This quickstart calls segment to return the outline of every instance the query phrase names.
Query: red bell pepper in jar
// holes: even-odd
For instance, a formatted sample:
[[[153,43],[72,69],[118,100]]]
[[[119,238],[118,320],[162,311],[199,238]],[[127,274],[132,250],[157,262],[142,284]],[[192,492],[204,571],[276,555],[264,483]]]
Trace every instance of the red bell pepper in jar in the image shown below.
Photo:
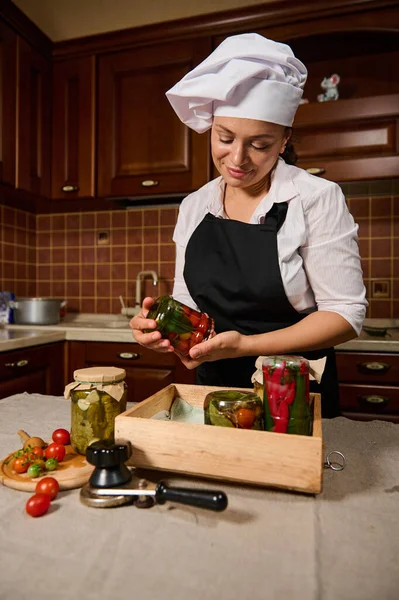
[[[262,366],[264,385],[264,422],[266,430],[283,433],[292,433],[302,435],[312,435],[313,407],[310,402],[309,387],[309,365],[307,360],[298,356],[271,356],[264,358]]]

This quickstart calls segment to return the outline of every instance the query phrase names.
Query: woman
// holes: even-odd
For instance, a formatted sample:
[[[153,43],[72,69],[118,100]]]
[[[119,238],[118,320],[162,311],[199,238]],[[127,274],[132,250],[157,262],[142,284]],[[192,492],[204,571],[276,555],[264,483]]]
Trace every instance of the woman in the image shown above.
[[[339,414],[338,386],[333,347],[359,335],[367,306],[357,243],[357,227],[348,211],[343,194],[337,184],[310,175],[305,171],[289,165],[291,127],[307,76],[306,68],[293,54],[289,47],[253,33],[229,37],[203,62],[166,93],[180,120],[199,133],[211,129],[212,158],[220,176],[183,200],[173,238],[176,244],[176,269],[173,296],[182,302],[209,314],[215,319],[216,336],[192,348],[189,356],[181,361],[190,369],[197,368],[197,383],[209,385],[249,387],[257,355],[299,354],[309,358],[328,357],[320,386],[323,416],[331,417]],[[155,328],[155,321],[145,319],[153,299],[145,298],[141,313],[131,320],[134,338],[141,344],[160,352],[173,351],[168,340],[160,340],[160,332],[144,333],[145,328]]]

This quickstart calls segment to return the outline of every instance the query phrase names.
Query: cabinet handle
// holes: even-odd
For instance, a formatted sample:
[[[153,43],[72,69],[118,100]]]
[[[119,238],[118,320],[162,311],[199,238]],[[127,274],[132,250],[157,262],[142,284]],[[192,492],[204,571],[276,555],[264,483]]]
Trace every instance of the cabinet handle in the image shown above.
[[[71,192],[75,192],[79,191],[79,187],[78,186],[70,185],[63,185],[61,189],[62,191],[67,193]]]
[[[140,358],[140,354],[136,353],[124,352],[123,353],[119,353],[117,356],[120,358],[128,360],[137,360]]]
[[[374,361],[370,362],[357,363],[357,367],[359,372],[365,374],[375,374],[382,375],[386,373],[393,365],[381,362]]]
[[[5,367],[8,368],[22,368],[29,364],[27,363],[30,361],[24,359],[17,362],[9,363],[5,363]]]
[[[375,394],[371,394],[371,395],[362,396],[358,396],[358,402],[360,403],[377,406],[379,407],[386,406],[389,402],[389,398],[384,396]]]
[[[159,181],[153,180],[145,180],[141,182],[141,185],[144,187],[154,187],[158,185],[159,185]]]
[[[305,170],[310,174],[315,175],[321,175],[325,173],[326,171],[324,168],[320,167],[310,167]]]

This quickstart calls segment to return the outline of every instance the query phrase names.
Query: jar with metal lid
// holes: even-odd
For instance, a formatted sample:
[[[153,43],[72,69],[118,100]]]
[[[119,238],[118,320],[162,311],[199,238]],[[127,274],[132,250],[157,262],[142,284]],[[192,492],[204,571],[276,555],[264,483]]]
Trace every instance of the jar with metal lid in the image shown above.
[[[205,424],[244,429],[263,430],[263,404],[258,395],[252,392],[244,392],[237,390],[217,390],[207,394],[204,403],[204,418]]]
[[[114,427],[115,417],[126,410],[127,396],[127,387],[125,381],[126,373],[124,369],[112,367],[92,367],[74,371],[74,381],[66,386],[64,393],[66,399],[71,398],[71,444],[74,450],[81,454],[85,454],[88,446],[93,442],[103,440],[114,441]]]
[[[262,364],[264,391],[264,418],[265,430],[270,431],[303,435],[312,435],[313,419],[313,406],[309,392],[309,362],[301,356],[269,356],[263,358]]]
[[[147,315],[147,319],[154,319],[157,324],[157,328],[161,333],[163,338],[169,340],[176,352],[182,356],[187,356],[191,348],[195,345],[206,340],[214,334],[214,320],[205,313],[199,312],[189,307],[169,296],[162,296],[157,299]],[[145,331],[152,332],[152,328]]]

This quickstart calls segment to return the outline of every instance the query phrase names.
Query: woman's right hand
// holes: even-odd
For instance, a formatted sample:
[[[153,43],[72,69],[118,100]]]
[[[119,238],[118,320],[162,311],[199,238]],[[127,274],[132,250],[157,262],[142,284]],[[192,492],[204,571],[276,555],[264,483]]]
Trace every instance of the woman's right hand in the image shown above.
[[[157,325],[155,320],[146,318],[151,307],[154,303],[154,299],[150,297],[146,297],[143,301],[141,312],[131,319],[130,324],[134,339],[141,345],[149,348],[154,351],[166,353],[167,352],[175,352],[168,339],[162,339],[160,331],[155,330]],[[145,329],[154,329],[154,331],[145,334]]]

